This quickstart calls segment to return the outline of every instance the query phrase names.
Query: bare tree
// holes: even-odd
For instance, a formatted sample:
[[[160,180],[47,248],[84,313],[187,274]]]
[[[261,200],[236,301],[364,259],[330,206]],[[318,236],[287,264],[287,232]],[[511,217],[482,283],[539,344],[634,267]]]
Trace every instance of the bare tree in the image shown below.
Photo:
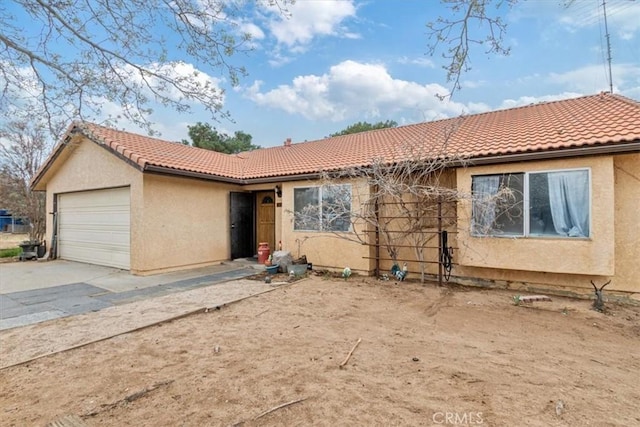
[[[413,250],[413,261],[420,265],[421,282],[425,280],[427,260],[426,250],[439,248],[439,230],[451,230],[458,226],[459,213],[457,203],[464,200],[472,202],[472,231],[474,236],[481,237],[491,235],[504,215],[518,215],[518,199],[507,185],[490,194],[483,192],[463,191],[456,186],[455,168],[465,167],[471,161],[468,157],[457,153],[450,143],[452,137],[464,119],[460,117],[438,135],[423,135],[412,141],[407,141],[397,146],[394,154],[387,158],[373,159],[370,165],[349,168],[324,173],[319,183],[324,189],[323,194],[331,191],[342,196],[323,199],[320,204],[294,206],[294,210],[289,212],[299,229],[322,231],[341,239],[368,245],[376,245],[386,251],[389,260],[398,266],[402,254]]]
[[[467,159],[450,151],[449,139],[459,124],[457,121],[453,126],[434,138],[425,137],[414,141],[407,141],[396,149],[396,153],[390,158],[373,159],[370,165],[323,173],[322,185],[326,188],[346,188],[344,182],[352,182],[353,194],[322,201],[321,207],[310,205],[290,212],[296,224],[306,224],[308,229],[326,231],[342,239],[365,244],[375,244],[386,250],[388,256],[397,266],[402,248],[413,248],[415,259],[421,266],[421,280],[425,281],[425,249],[438,235],[438,215],[441,219],[440,226],[446,228],[456,224],[455,201],[471,196],[455,188],[454,168],[465,165]],[[350,227],[337,227],[331,226],[345,219],[350,222]],[[378,232],[378,243],[371,235]],[[439,202],[443,208],[439,216],[438,207]],[[357,184],[364,181],[364,185]]]
[[[236,53],[250,50],[250,35],[241,31],[242,19],[252,4],[282,9],[290,0],[227,1],[223,0],[81,0],[77,1],[9,0],[0,10],[0,110],[23,109],[25,101],[37,99],[48,119],[99,117],[109,112],[102,109],[110,103],[115,104],[119,113],[109,116],[112,121],[123,117],[151,130],[149,101],[153,101],[180,111],[190,110],[191,103],[198,103],[211,113],[213,118],[229,116],[223,109],[224,93],[215,79],[200,71],[221,71],[234,86],[245,72],[244,68],[231,62],[230,58]],[[173,51],[180,51],[182,56],[198,67],[176,60]]]
[[[44,237],[46,220],[45,211],[45,193],[31,191],[30,182],[49,153],[52,145],[48,125],[42,122],[31,121],[26,118],[4,123],[0,129],[0,199],[2,203],[1,207],[9,210],[13,216],[29,220],[29,241],[40,243]]]

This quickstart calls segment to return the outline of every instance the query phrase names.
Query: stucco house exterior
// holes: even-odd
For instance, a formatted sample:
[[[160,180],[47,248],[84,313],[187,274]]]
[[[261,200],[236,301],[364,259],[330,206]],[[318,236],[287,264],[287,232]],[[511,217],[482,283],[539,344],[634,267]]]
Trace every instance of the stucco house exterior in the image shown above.
[[[640,137],[640,103],[619,95],[602,94],[300,143],[286,142],[281,146],[227,155],[82,122],[73,123],[32,182],[32,189],[47,193],[47,242],[55,257],[118,267],[141,275],[214,264],[255,254],[258,242],[269,242],[272,249],[280,243],[294,255],[305,254],[316,268],[345,268],[371,274],[379,267],[389,269],[389,264],[376,259],[374,247],[335,238],[335,232],[372,232],[354,229],[346,222],[326,222],[322,217],[323,201],[344,197],[356,210],[361,196],[370,190],[365,179],[351,179],[338,186],[325,186],[319,179],[322,172],[370,165],[375,159],[393,162],[403,159],[403,144],[421,145],[427,153],[446,140],[447,151],[467,160],[464,165],[451,165],[451,184],[462,192],[491,196],[499,188],[511,188],[517,195],[518,216],[499,206],[490,206],[490,223],[478,214],[478,199],[460,200],[455,209],[457,219],[451,243],[456,249],[451,280],[462,283],[527,288],[549,288],[578,293],[591,290],[590,282],[613,281],[607,289],[626,294],[640,294]],[[302,224],[291,214],[304,208],[318,208],[319,221]],[[428,265],[428,273],[437,272],[437,265]],[[410,271],[418,271],[417,263],[409,263]]]

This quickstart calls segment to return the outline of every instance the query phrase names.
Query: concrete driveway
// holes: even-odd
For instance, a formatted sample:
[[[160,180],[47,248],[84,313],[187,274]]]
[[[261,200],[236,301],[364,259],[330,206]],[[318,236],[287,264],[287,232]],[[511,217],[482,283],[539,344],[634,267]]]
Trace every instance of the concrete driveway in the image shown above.
[[[21,326],[61,317],[84,313],[139,300],[216,284],[256,274],[255,265],[250,262],[232,262],[208,267],[143,277],[132,275],[127,271],[106,267],[60,260],[46,262],[36,261],[0,264],[0,330]]]

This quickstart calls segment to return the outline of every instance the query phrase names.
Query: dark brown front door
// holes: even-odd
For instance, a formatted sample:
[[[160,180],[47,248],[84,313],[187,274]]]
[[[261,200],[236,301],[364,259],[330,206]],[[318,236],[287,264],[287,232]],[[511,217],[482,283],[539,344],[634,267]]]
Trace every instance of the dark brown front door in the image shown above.
[[[264,191],[256,193],[257,217],[257,231],[258,243],[264,242],[268,242],[272,253],[277,249],[275,245],[275,193],[272,191]]]

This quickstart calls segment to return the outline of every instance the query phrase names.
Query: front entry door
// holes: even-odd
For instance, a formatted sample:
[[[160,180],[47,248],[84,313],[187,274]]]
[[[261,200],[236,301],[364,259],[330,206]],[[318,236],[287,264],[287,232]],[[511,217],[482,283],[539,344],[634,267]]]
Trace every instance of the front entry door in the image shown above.
[[[253,193],[234,192],[230,192],[230,221],[231,259],[252,257],[256,253],[257,249],[254,238],[254,214],[254,197]]]
[[[272,253],[276,250],[275,243],[275,191],[264,191],[256,193],[256,202],[258,207],[257,212],[257,233],[258,243],[264,242],[268,242]]]

